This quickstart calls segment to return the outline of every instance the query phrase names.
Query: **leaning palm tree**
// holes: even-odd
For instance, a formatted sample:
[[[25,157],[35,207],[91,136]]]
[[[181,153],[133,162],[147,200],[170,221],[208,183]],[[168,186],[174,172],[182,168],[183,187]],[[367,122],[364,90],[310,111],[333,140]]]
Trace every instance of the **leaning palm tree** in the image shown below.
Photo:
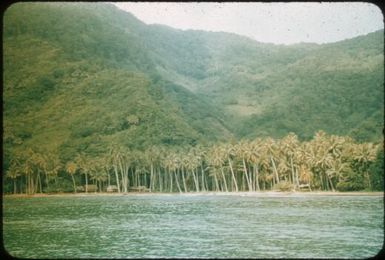
[[[48,160],[47,152],[43,153],[34,153],[33,157],[33,161],[35,166],[37,170],[39,181],[39,188],[41,193],[42,191],[41,174],[39,173],[43,173],[42,177],[43,176],[45,175],[45,183],[47,187],[48,188],[49,188],[49,184],[48,165]]]
[[[180,193],[181,191],[178,179],[175,172],[179,166],[179,163],[176,152],[170,152],[167,156],[165,162],[166,172],[170,179],[170,192],[173,192],[173,176],[174,174],[177,183],[177,187]]]
[[[251,151],[249,145],[245,140],[241,140],[240,142],[236,144],[234,148],[236,157],[242,162],[242,167],[244,175],[245,178],[248,186],[249,191],[252,191],[252,187],[251,176],[249,178],[247,163],[251,155]]]
[[[280,180],[278,172],[276,165],[276,161],[278,158],[277,153],[278,153],[277,149],[277,145],[275,140],[269,137],[265,139],[262,145],[264,152],[267,153],[268,156],[275,175],[275,181],[277,184],[281,181]]]

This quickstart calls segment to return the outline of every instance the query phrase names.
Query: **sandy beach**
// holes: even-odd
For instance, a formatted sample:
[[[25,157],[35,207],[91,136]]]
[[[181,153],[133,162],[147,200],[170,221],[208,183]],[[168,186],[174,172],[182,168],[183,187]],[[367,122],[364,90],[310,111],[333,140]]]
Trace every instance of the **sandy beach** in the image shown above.
[[[155,193],[146,192],[110,193],[103,192],[101,193],[66,193],[44,194],[35,194],[31,195],[23,194],[3,194],[3,198],[22,198],[45,197],[73,197],[96,196],[151,196],[155,195],[168,196],[229,196],[256,197],[297,197],[320,196],[384,196],[384,192],[343,192],[321,191],[301,192],[295,191],[291,192],[269,191],[245,192],[203,192],[173,193],[165,193],[153,192]]]

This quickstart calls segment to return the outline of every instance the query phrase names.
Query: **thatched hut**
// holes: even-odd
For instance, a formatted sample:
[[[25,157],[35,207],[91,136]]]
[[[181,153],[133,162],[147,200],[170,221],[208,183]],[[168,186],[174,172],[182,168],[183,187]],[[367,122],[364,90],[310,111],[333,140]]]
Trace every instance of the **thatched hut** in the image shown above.
[[[106,190],[108,192],[117,192],[118,191],[118,187],[115,185],[109,185]]]

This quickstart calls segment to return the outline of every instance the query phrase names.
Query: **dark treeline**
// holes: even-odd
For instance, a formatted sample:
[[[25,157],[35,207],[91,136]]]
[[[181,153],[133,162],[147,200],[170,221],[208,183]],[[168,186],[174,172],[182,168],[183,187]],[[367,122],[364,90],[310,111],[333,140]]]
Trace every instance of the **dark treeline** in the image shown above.
[[[293,132],[281,139],[259,138],[249,141],[244,140],[234,143],[219,143],[208,146],[173,147],[153,146],[143,151],[133,150],[117,145],[112,145],[107,153],[92,157],[84,153],[77,154],[71,161],[62,162],[57,153],[40,151],[32,148],[12,154],[3,183],[5,193],[28,193],[76,192],[82,185],[86,192],[90,192],[89,187],[94,186],[93,192],[103,192],[111,185],[116,186],[118,192],[128,192],[131,188],[144,187],[151,192],[185,192],[222,191],[226,192],[272,190],[298,190],[301,185],[309,185],[312,190],[341,191],[370,190],[383,190],[383,149],[380,144],[366,143],[358,143],[349,137],[328,135],[319,130],[314,136],[312,140],[301,142]]]

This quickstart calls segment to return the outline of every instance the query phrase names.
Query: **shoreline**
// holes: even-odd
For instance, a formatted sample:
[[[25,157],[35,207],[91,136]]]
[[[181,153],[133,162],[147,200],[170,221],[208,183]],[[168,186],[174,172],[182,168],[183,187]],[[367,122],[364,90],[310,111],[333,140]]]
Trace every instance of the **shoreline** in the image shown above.
[[[300,197],[323,196],[384,196],[384,192],[359,192],[317,191],[308,191],[304,192],[298,191],[287,192],[283,191],[265,191],[243,192],[220,192],[211,191],[207,192],[192,192],[182,193],[176,192],[172,193],[160,192],[138,192],[116,193],[109,193],[105,192],[97,193],[92,192],[90,193],[70,193],[40,194],[35,194],[31,195],[23,194],[3,194],[3,198],[24,198],[47,197],[76,197],[99,196],[155,196],[200,196],[231,196],[254,197]]]

